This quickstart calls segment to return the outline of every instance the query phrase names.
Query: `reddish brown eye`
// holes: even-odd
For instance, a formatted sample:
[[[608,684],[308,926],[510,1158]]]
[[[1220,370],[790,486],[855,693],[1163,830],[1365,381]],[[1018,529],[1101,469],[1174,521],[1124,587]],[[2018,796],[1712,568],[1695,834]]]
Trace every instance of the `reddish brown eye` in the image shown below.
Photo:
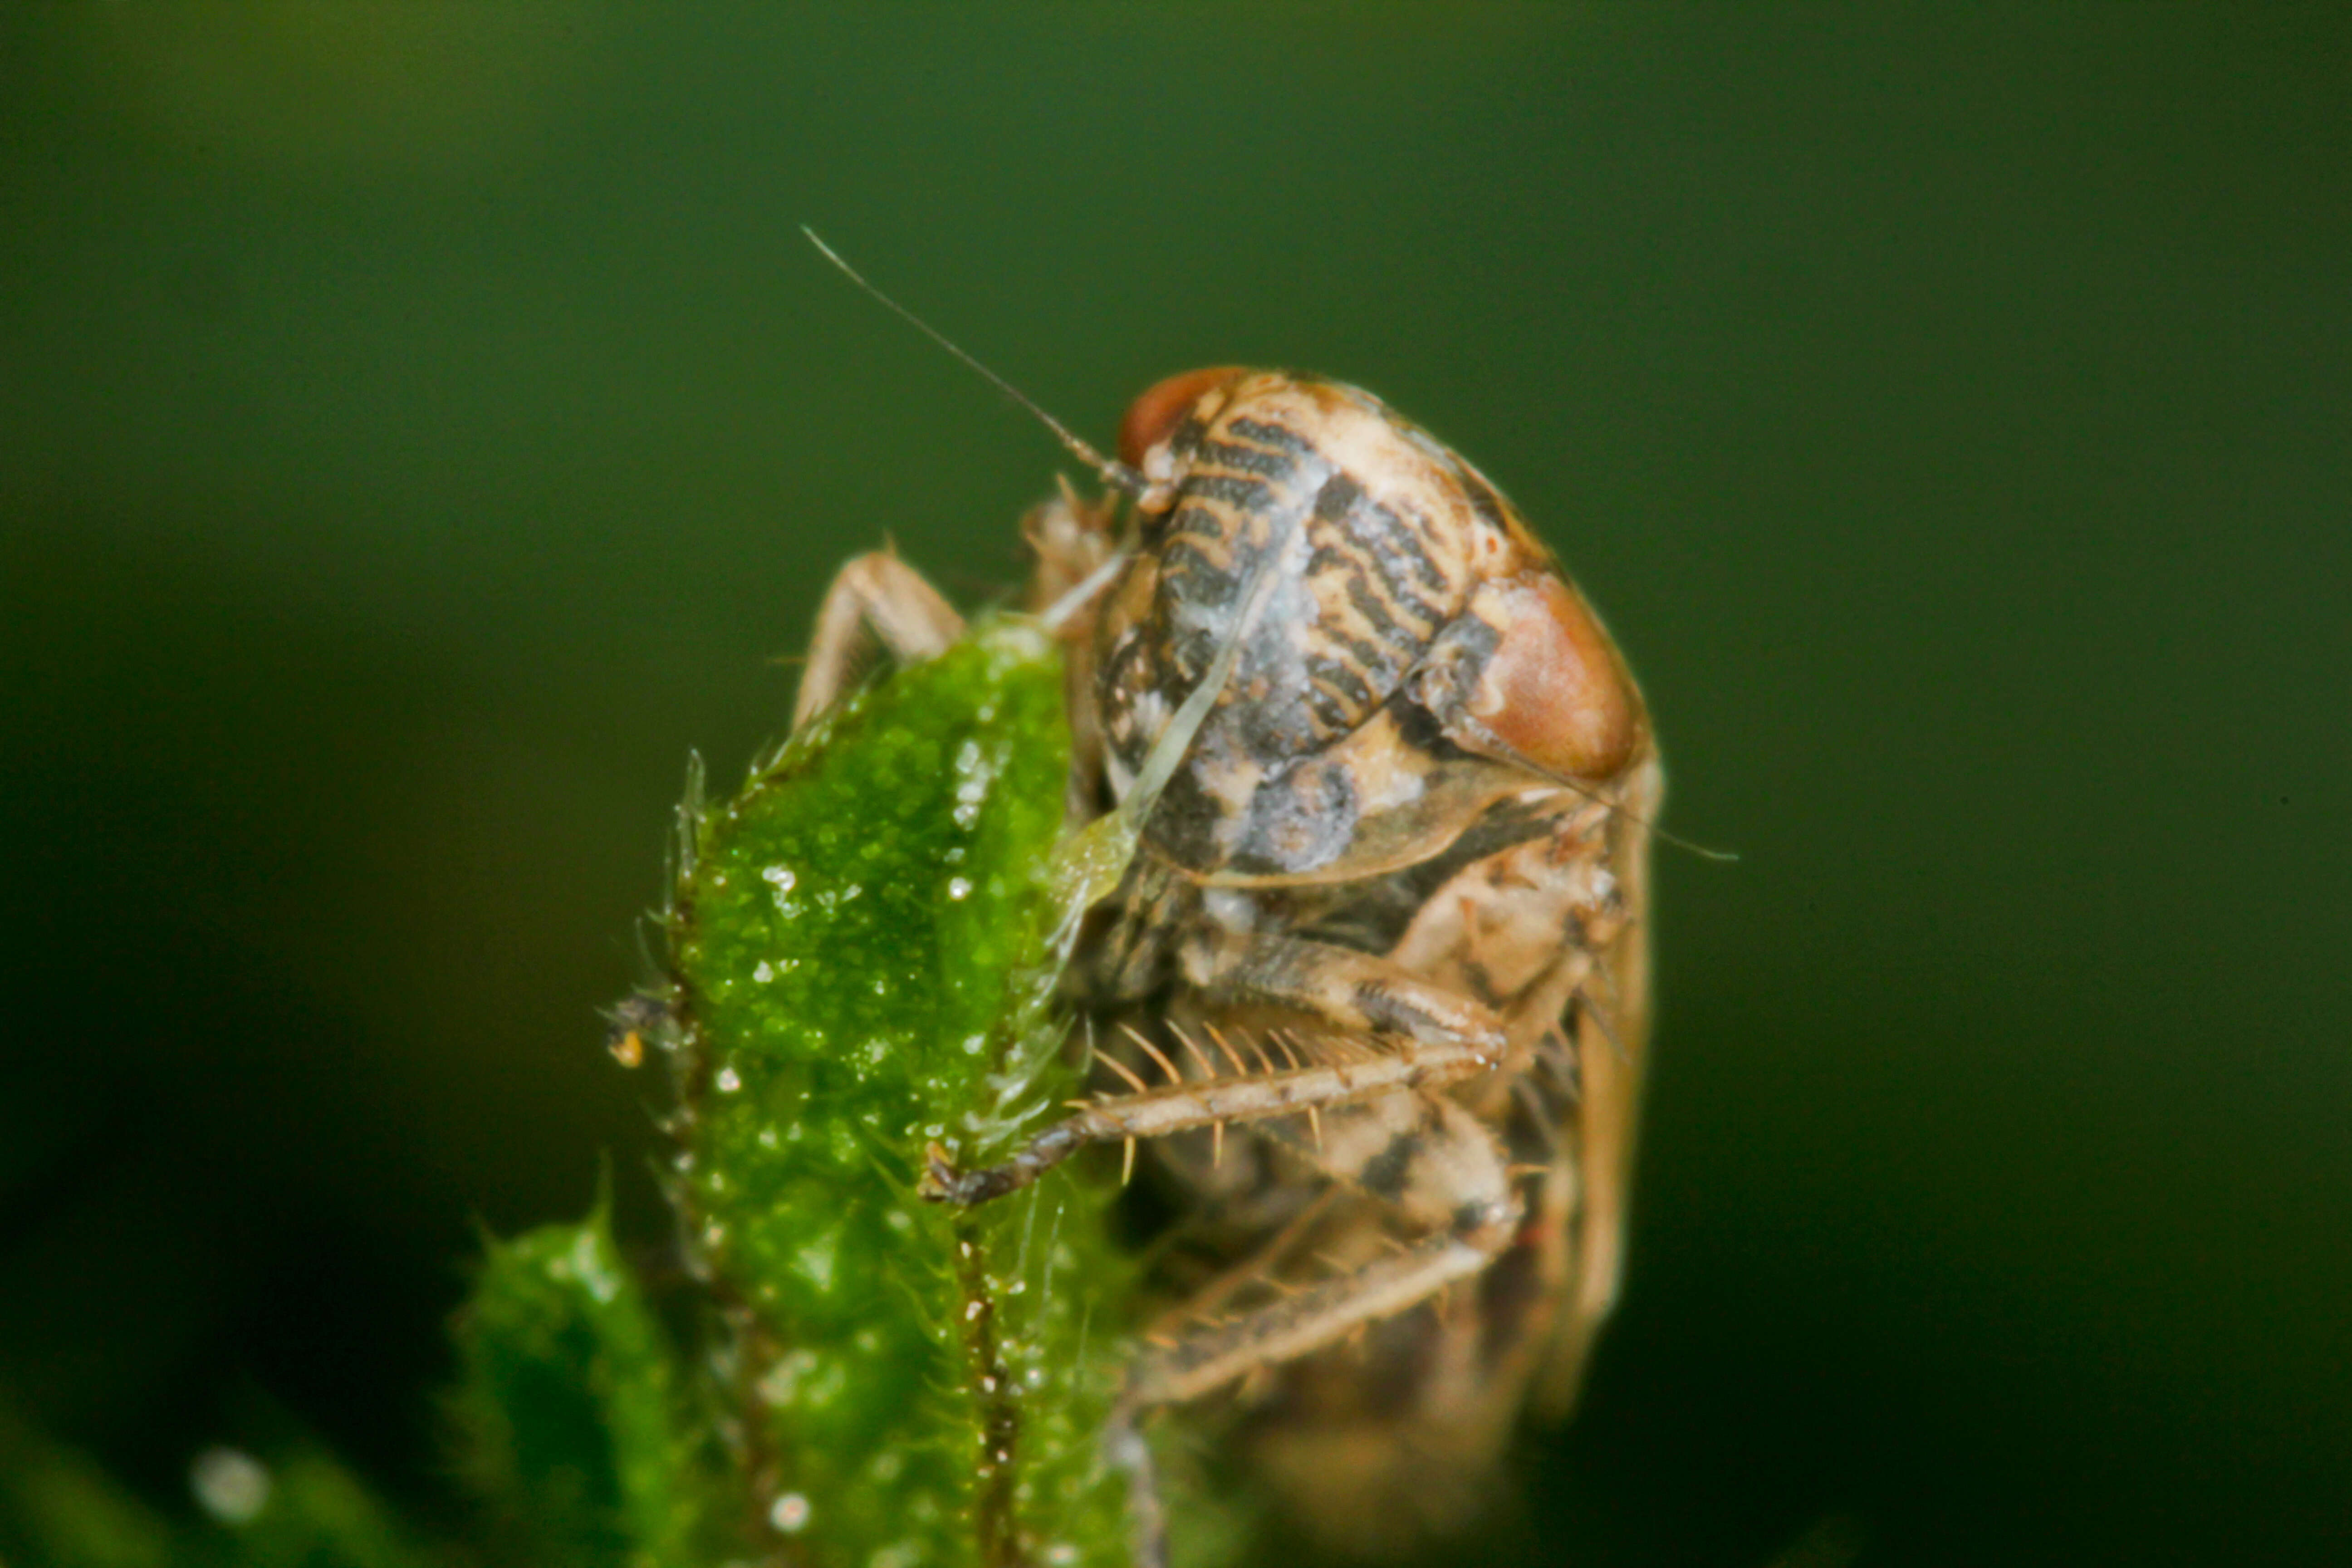
[[[1561,775],[1589,779],[1607,779],[1626,765],[1642,732],[1638,700],[1607,636],[1577,595],[1555,575],[1532,574],[1486,590],[1504,633],[1469,702],[1469,713],[1495,737],[1539,767]]]
[[[1129,407],[1119,429],[1118,450],[1122,461],[1139,468],[1145,453],[1166,437],[1204,394],[1247,374],[1245,368],[1219,366],[1185,373],[1165,379],[1139,396]]]

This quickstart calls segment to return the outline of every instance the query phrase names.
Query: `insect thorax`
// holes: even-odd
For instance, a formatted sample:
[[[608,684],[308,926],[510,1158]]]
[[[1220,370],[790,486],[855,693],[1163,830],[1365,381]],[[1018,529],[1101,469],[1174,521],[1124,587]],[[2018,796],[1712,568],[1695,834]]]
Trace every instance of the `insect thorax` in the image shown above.
[[[1460,822],[1511,781],[1444,742],[1415,698],[1414,672],[1442,667],[1451,643],[1493,646],[1495,631],[1467,613],[1475,584],[1502,561],[1542,559],[1521,524],[1475,470],[1365,393],[1328,382],[1262,374],[1241,380],[1220,406],[1186,416],[1151,453],[1145,471],[1157,484],[1139,509],[1135,560],[1109,595],[1097,631],[1097,697],[1117,789],[1226,642],[1240,639],[1235,670],[1146,834],[1156,852],[1192,870],[1265,877],[1340,876],[1440,848],[1416,817]],[[1263,571],[1273,578],[1252,616],[1253,589]]]

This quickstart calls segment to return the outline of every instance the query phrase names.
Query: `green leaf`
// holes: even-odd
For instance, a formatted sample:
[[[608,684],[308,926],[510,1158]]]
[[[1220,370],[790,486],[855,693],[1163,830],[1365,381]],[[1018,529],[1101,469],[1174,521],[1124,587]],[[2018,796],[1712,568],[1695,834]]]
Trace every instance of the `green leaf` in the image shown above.
[[[668,927],[683,1114],[677,1190],[694,1254],[726,1305],[730,1401],[739,1415],[753,1549],[822,1565],[1125,1562],[1124,1479],[1104,1467],[1098,1438],[1118,1379],[1127,1272],[1107,1234],[1108,1184],[1061,1168],[1020,1198],[956,1214],[915,1195],[924,1146],[937,1140],[965,1164],[995,1157],[1078,1087],[1049,1005],[1072,913],[1056,891],[1068,750],[1058,657],[1041,631],[1010,621],[984,624],[941,658],[901,671],[796,736],[728,803],[693,819]]]
[[[541,1227],[510,1242],[493,1242],[457,1332],[464,1379],[456,1400],[463,1468],[524,1554],[544,1561],[584,1564],[671,1564],[694,1561],[692,1541],[705,1489],[700,1444],[681,1418],[678,1381],[667,1345],[611,1239],[608,1211],[602,1204],[586,1224]]]

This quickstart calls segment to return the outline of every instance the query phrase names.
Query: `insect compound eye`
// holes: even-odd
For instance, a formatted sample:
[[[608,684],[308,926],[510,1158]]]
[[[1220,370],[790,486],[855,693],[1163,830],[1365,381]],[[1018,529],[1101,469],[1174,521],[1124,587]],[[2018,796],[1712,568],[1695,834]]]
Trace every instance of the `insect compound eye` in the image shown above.
[[[1118,440],[1119,458],[1131,467],[1142,467],[1145,454],[1166,438],[1205,395],[1240,379],[1249,372],[1241,367],[1221,366],[1193,371],[1169,377],[1148,389],[1131,404],[1122,422]]]
[[[1631,759],[1642,732],[1638,700],[1607,634],[1574,590],[1550,572],[1530,572],[1481,587],[1474,610],[1501,635],[1470,693],[1466,712],[1486,731],[1537,767],[1568,777],[1600,780],[1614,775]]]

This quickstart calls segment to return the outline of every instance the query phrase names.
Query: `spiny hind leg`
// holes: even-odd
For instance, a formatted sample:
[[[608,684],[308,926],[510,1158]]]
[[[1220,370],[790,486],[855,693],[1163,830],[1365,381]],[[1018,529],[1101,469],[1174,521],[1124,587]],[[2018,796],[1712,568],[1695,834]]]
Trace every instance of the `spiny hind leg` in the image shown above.
[[[1408,1090],[1441,1088],[1497,1066],[1499,1039],[1395,1039],[1378,1050],[1356,1039],[1324,1039],[1301,1049],[1283,1035],[1267,1037],[1283,1053],[1280,1065],[1263,1045],[1253,1045],[1255,1066],[1213,1032],[1234,1069],[1230,1075],[1185,1079],[1169,1064],[1167,1083],[1156,1089],[1108,1056],[1102,1059],[1127,1077],[1136,1091],[1078,1103],[1073,1114],[1047,1128],[1002,1164],[959,1172],[940,1145],[931,1145],[919,1191],[928,1199],[970,1206],[1018,1190],[1088,1145],[1133,1142],[1200,1128],[1221,1130],[1226,1124],[1304,1115],[1315,1128],[1324,1112]],[[1202,1062],[1211,1060],[1187,1039]]]
[[[1234,1377],[1321,1349],[1361,1325],[1416,1305],[1455,1279],[1477,1274],[1511,1242],[1522,1211],[1506,1154],[1491,1130],[1450,1097],[1392,1088],[1345,1103],[1303,1103],[1296,1095],[1274,1112],[1266,1131],[1333,1180],[1379,1201],[1423,1237],[1392,1257],[1380,1258],[1232,1319],[1192,1322],[1139,1361],[1129,1396],[1143,1405],[1184,1399]],[[970,1204],[1013,1190],[1083,1142],[1146,1135],[1147,1124],[1184,1120],[1189,1126],[1244,1119],[1236,1092],[1266,1091],[1400,1059],[1376,1059],[1198,1083],[1181,1082],[1088,1106],[1003,1165],[958,1173],[935,1146],[921,1188],[926,1197]],[[1281,1290],[1271,1269],[1257,1279]],[[1217,1289],[1229,1295],[1235,1282],[1230,1277]]]
[[[1139,1427],[1140,1417],[1155,1407],[1192,1400],[1261,1369],[1273,1367],[1336,1344],[1364,1325],[1411,1309],[1486,1269],[1498,1250],[1441,1234],[1363,1267],[1234,1318],[1200,1324],[1167,1345],[1149,1347],[1131,1363],[1125,1388],[1105,1426],[1105,1458],[1127,1475],[1131,1554],[1139,1568],[1163,1568],[1168,1560],[1165,1515],[1150,1449]]]
[[[1419,1306],[1452,1285],[1482,1274],[1508,1241],[1509,1225],[1500,1222],[1485,1244],[1448,1233],[1425,1237],[1390,1257],[1307,1287],[1238,1316],[1200,1325],[1167,1346],[1148,1348],[1133,1363],[1122,1404],[1132,1410],[1190,1401],[1262,1369],[1278,1366],[1337,1344],[1360,1328]]]
[[[1123,1404],[1133,1409],[1190,1400],[1241,1377],[1324,1350],[1370,1324],[1423,1304],[1454,1282],[1476,1277],[1514,1241],[1522,1210],[1504,1153],[1489,1128],[1448,1097],[1402,1092],[1339,1111],[1310,1140],[1290,1122],[1275,1129],[1290,1148],[1349,1187],[1376,1198],[1421,1236],[1391,1252],[1309,1284],[1295,1285],[1271,1275],[1262,1281],[1277,1298],[1230,1317],[1197,1320],[1180,1333],[1144,1349],[1132,1365]]]
[[[1138,1421],[1154,1406],[1185,1402],[1346,1341],[1375,1321],[1410,1310],[1484,1272],[1516,1239],[1522,1210],[1503,1151],[1491,1130],[1448,1097],[1405,1091],[1336,1110],[1327,1117],[1277,1121],[1264,1128],[1334,1182],[1250,1259],[1213,1279],[1147,1331],[1107,1430],[1108,1451],[1127,1458],[1136,1561],[1146,1565],[1165,1563],[1164,1520]],[[1339,1271],[1319,1281],[1297,1284],[1286,1260],[1315,1237],[1337,1199],[1350,1192],[1374,1198],[1423,1237],[1401,1244],[1349,1217],[1333,1234],[1393,1248],[1354,1266],[1327,1258]],[[1245,1292],[1272,1298],[1226,1316],[1226,1304]]]
[[[1105,1426],[1105,1457],[1127,1475],[1131,1552],[1138,1568],[1163,1568],[1168,1560],[1166,1521],[1150,1447],[1140,1430],[1140,1418],[1151,1409],[1200,1397],[1229,1383],[1337,1344],[1368,1323],[1408,1310],[1488,1268],[1496,1252],[1443,1234],[1366,1266],[1234,1318],[1200,1325],[1170,1345],[1148,1348],[1131,1363],[1126,1386]]]
[[[1084,1104],[1000,1165],[958,1173],[941,1150],[932,1148],[920,1191],[927,1197],[970,1205],[1015,1191],[1089,1143],[1157,1137],[1191,1129],[1322,1111],[1403,1089],[1441,1088],[1500,1066],[1507,1037],[1499,1017],[1478,1002],[1432,984],[1386,959],[1314,942],[1267,934],[1226,934],[1194,943],[1181,962],[1203,1001],[1219,1008],[1267,1008],[1307,1016],[1337,1031],[1303,1065],[1295,1050],[1282,1068],[1260,1048],[1256,1071],[1234,1056],[1234,1075],[1218,1078],[1204,1053],[1196,1052],[1209,1071],[1202,1081],[1185,1081],[1171,1068],[1167,1085],[1155,1089],[1130,1075],[1136,1092]],[[1380,1037],[1387,1049],[1375,1050],[1358,1043],[1365,1037]]]
[[[963,632],[963,619],[919,574],[887,550],[856,555],[841,568],[824,597],[794,706],[793,726],[797,729],[828,709],[854,688],[885,653],[902,664],[919,662],[942,654]]]
[[[1279,1275],[1298,1249],[1323,1226],[1344,1190],[1336,1184],[1327,1186],[1245,1257],[1223,1268],[1174,1302],[1138,1332],[1144,1342],[1169,1345],[1197,1322],[1221,1315],[1231,1301]]]

